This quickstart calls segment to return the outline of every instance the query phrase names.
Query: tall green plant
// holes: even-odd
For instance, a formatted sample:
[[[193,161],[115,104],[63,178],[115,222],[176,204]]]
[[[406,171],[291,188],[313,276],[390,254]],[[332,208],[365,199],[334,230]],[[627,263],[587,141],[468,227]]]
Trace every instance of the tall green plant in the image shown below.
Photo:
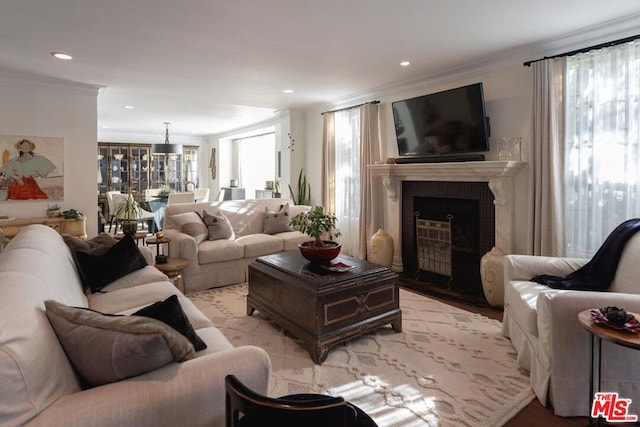
[[[298,178],[297,187],[297,191],[295,194],[290,184],[288,185],[291,197],[295,205],[311,205],[311,190],[310,185],[307,181],[302,168]]]

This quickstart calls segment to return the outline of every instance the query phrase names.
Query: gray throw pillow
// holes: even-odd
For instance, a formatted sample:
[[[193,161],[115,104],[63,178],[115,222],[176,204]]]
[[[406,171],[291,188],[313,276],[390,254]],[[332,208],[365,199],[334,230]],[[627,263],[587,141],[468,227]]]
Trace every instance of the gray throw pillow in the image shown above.
[[[171,218],[178,226],[181,232],[192,236],[198,244],[207,239],[208,235],[208,230],[201,217],[197,212],[185,212],[185,213],[173,215]]]
[[[87,387],[93,387],[117,381],[149,372],[171,363],[187,360],[194,357],[194,349],[189,340],[171,327],[159,320],[142,316],[123,316],[109,315],[85,308],[71,307],[52,300],[45,301],[46,314],[71,363]]]
[[[264,234],[274,234],[284,232],[293,231],[293,229],[290,225],[291,220],[289,203],[284,203],[277,212],[274,212],[265,207],[264,228]]]
[[[203,221],[208,230],[208,240],[220,240],[222,239],[235,240],[235,233],[227,217],[222,212],[218,211],[217,214],[212,214],[206,211],[203,211]]]

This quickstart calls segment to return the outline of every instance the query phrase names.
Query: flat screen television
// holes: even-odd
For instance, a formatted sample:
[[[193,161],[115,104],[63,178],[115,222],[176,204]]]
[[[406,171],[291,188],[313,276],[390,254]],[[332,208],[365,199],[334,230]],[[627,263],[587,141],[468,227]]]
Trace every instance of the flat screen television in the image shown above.
[[[466,86],[400,101],[393,102],[392,106],[399,157],[396,162],[442,161],[454,157],[465,159],[465,154],[489,151],[489,127],[485,109],[482,82]]]

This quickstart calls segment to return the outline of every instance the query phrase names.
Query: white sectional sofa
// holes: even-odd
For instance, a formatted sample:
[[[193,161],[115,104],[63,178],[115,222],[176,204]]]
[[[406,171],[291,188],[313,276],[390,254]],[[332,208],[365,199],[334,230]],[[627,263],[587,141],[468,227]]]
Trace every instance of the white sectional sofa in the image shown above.
[[[2,426],[212,426],[223,426],[225,419],[225,376],[233,372],[252,388],[267,393],[271,365],[269,357],[263,349],[252,346],[234,347],[211,322],[154,267],[149,265],[125,275],[96,293],[85,292],[71,251],[60,234],[44,225],[32,225],[22,229],[0,255],[0,419]],[[191,354],[193,358],[180,362],[171,362],[144,374],[88,388],[62,346],[45,310],[45,301],[53,300],[66,306],[90,308],[105,313],[127,315],[176,294],[179,303],[199,337],[203,340],[207,348]],[[95,346],[81,340],[75,343],[82,353]],[[152,262],[153,254],[149,248],[140,247],[147,261]],[[96,364],[101,356],[88,361]],[[159,321],[162,328],[173,330]],[[145,358],[142,363],[153,362]],[[181,334],[177,339],[185,341]]]
[[[276,212],[285,204],[289,205],[289,219],[301,212],[309,210],[310,206],[296,205],[289,199],[277,199],[233,200],[209,203],[187,203],[167,205],[164,214],[163,230],[165,237],[170,238],[170,256],[188,259],[190,263],[182,272],[186,293],[237,283],[241,283],[247,280],[247,266],[258,257],[283,251],[298,250],[298,244],[311,239],[298,231],[285,231],[272,234],[265,234],[265,215],[267,211]],[[174,219],[174,215],[190,212],[197,212],[200,216],[205,210],[213,213],[219,211],[229,220],[236,236],[233,240],[222,239],[218,240],[205,240],[199,243],[193,236],[182,232],[181,227]]]
[[[563,258],[519,255],[507,255],[504,261],[505,287],[503,333],[510,338],[516,350],[519,365],[530,371],[531,386],[542,405],[552,405],[557,416],[586,416],[590,415],[589,400],[589,379],[591,363],[590,334],[578,324],[577,315],[583,310],[613,306],[621,307],[640,314],[640,233],[636,233],[627,243],[621,256],[614,280],[607,292],[564,290],[555,290],[529,280],[535,276],[545,274],[564,277],[587,263],[588,259]],[[640,370],[636,368],[640,363],[640,351],[626,348],[603,341],[602,348],[602,391],[618,392],[621,398],[633,399],[629,413],[640,414]]]

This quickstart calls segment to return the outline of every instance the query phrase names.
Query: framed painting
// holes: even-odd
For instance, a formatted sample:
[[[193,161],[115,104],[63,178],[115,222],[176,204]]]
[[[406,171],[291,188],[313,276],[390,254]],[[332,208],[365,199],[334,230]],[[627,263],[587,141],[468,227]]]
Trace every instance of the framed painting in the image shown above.
[[[64,149],[64,138],[8,135],[0,135],[0,202],[13,201],[47,199],[56,200],[64,198],[64,173],[63,169]]]

